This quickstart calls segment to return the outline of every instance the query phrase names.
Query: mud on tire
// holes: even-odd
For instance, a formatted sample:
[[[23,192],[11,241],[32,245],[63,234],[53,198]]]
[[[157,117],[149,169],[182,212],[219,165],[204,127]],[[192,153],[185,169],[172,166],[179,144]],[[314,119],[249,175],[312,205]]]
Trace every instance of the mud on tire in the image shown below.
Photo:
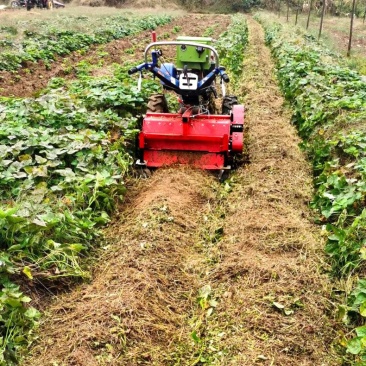
[[[236,96],[232,95],[228,95],[223,98],[222,105],[222,114],[225,115],[230,115],[231,111],[233,106],[238,104],[238,100]]]
[[[147,106],[147,112],[160,113],[167,113],[169,112],[167,102],[164,94],[154,94],[149,97],[149,100]]]

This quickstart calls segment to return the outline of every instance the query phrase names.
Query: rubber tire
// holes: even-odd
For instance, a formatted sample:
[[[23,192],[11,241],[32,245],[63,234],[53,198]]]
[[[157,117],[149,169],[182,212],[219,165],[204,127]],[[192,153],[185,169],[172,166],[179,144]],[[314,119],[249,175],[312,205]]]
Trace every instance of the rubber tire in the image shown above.
[[[232,95],[228,95],[223,98],[222,105],[222,114],[225,115],[230,115],[231,111],[233,106],[238,104],[238,100],[236,96]]]
[[[167,102],[164,94],[154,94],[149,97],[149,100],[147,106],[147,112],[158,113],[167,113],[169,112]]]
[[[51,0],[47,0],[47,4],[46,2],[47,6],[48,11],[49,10],[52,10],[54,7],[53,1]]]

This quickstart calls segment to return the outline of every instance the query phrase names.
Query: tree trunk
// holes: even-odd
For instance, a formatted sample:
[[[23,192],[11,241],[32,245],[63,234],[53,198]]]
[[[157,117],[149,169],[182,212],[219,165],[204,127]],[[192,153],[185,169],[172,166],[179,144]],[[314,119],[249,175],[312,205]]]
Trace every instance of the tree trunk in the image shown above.
[[[323,0],[323,4],[321,18],[320,26],[319,30],[318,39],[319,40],[321,36],[323,25],[324,16],[325,12],[326,2],[327,1]]]
[[[308,15],[306,29],[308,29],[310,20],[311,12],[312,8],[313,0],[311,0],[310,3]]]

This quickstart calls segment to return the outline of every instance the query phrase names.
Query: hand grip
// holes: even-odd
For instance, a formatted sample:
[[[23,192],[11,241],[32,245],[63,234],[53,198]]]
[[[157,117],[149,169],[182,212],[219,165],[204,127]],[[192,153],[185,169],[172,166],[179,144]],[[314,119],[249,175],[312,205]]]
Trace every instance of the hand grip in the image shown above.
[[[138,68],[136,67],[131,68],[129,71],[128,69],[128,74],[131,75],[137,72],[138,72]]]
[[[223,73],[222,76],[222,78],[225,83],[228,83],[230,80],[229,76],[225,73]]]

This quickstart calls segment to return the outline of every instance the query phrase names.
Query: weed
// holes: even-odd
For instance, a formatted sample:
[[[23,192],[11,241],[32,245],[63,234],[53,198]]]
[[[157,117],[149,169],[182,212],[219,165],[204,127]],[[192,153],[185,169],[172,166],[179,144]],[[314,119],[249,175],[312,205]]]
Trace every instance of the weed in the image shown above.
[[[172,30],[172,33],[176,34],[180,32],[181,31],[181,27],[179,26],[174,26]]]

